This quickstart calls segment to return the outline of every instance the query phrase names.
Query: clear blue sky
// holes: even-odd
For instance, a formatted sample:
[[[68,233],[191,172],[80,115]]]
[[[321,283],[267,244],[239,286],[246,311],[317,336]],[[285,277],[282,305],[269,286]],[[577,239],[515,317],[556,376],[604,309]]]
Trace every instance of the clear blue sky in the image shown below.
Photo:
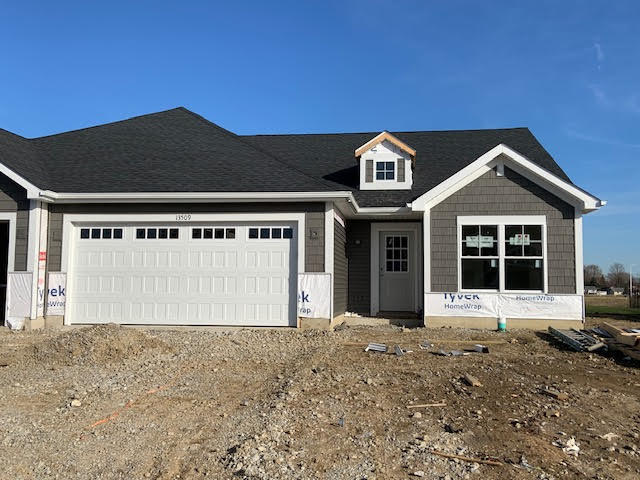
[[[578,185],[610,202],[606,208],[585,218],[585,263],[597,263],[606,269],[612,261],[640,264],[640,2],[636,1],[441,1],[383,1],[199,2],[188,1],[4,2],[0,16],[0,127],[30,137],[65,131],[183,105],[237,133],[266,133],[454,129],[528,126]]]

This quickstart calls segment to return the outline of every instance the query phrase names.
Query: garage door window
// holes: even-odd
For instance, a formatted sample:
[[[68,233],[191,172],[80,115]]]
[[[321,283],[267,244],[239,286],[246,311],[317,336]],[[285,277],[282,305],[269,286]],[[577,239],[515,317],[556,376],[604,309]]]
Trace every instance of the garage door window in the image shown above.
[[[83,239],[123,239],[123,228],[80,228],[80,238]]]
[[[252,227],[248,229],[248,239],[273,239],[277,240],[282,239],[293,239],[293,229],[289,227],[277,227],[273,228],[259,227]]]
[[[235,239],[235,228],[225,228],[203,227],[199,227],[197,228],[192,228],[191,238],[196,240],[221,239]]]
[[[152,227],[150,228],[136,228],[136,239],[148,239],[152,240],[159,239],[179,239],[179,228],[162,228]]]

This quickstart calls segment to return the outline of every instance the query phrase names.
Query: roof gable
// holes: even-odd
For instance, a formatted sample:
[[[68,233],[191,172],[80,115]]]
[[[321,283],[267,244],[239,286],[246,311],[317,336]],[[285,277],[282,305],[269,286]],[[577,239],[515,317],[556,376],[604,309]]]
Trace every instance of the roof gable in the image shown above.
[[[377,145],[387,141],[391,143],[402,150],[408,153],[411,157],[413,162],[415,160],[416,150],[412,148],[387,131],[383,131],[367,142],[359,147],[355,151],[355,156],[359,157]]]

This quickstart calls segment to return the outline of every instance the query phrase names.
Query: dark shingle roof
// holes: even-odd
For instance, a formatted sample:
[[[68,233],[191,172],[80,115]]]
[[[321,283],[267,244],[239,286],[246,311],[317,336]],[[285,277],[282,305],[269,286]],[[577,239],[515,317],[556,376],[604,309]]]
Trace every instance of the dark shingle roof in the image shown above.
[[[413,189],[405,191],[359,191],[358,167],[353,151],[380,132],[333,134],[271,135],[238,136],[181,107],[170,110],[94,127],[29,140],[0,129],[0,161],[38,187],[59,192],[243,192],[352,191],[361,206],[401,206],[413,200],[458,171],[498,144],[503,143],[516,150],[550,172],[568,181],[568,177],[527,128],[484,130],[417,132],[391,132],[401,140],[417,150]]]
[[[37,186],[59,192],[182,192],[307,191],[330,190],[325,183],[314,179],[252,146],[236,135],[183,108],[166,111],[99,126],[30,140],[50,167],[51,176]]]
[[[400,206],[410,202],[457,172],[497,145],[503,143],[522,154],[545,169],[565,180],[570,181],[568,177],[527,128],[444,131],[389,132],[417,151],[412,190],[374,191],[359,191],[359,173],[353,151],[381,132],[338,134],[262,135],[244,137],[255,145],[312,176],[330,182],[336,190],[352,190],[360,206]]]

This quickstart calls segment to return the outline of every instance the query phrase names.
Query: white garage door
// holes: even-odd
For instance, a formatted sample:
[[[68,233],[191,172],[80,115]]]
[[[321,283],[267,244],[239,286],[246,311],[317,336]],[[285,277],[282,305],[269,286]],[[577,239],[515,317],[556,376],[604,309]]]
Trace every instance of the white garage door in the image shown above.
[[[239,224],[147,224],[127,225],[105,224],[80,224],[74,226],[70,270],[71,288],[67,289],[68,299],[67,314],[71,323],[173,324],[200,325],[286,326],[296,324],[295,292],[297,265],[297,234],[294,222],[290,224],[247,223]]]

